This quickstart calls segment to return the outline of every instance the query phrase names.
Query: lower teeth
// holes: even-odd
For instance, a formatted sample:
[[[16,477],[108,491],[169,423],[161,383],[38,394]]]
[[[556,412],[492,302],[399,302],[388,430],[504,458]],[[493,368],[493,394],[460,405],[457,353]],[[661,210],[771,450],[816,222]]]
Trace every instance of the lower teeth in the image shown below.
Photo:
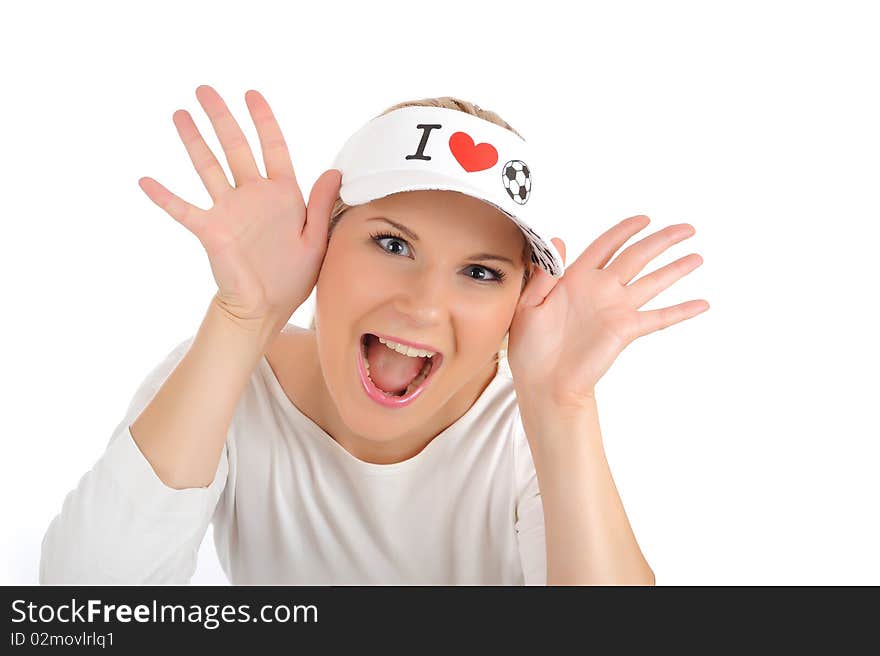
[[[427,368],[412,381],[403,392],[399,393],[385,391],[381,390],[386,397],[400,397],[407,396],[414,392],[418,387],[427,377],[430,372],[433,365],[429,364]],[[366,374],[376,389],[379,389],[371,379],[369,373],[369,369],[367,369]]]
[[[426,379],[427,375],[430,371],[431,364],[425,371],[425,373],[420,373],[408,386],[405,391],[403,395],[405,396],[410,394]]]

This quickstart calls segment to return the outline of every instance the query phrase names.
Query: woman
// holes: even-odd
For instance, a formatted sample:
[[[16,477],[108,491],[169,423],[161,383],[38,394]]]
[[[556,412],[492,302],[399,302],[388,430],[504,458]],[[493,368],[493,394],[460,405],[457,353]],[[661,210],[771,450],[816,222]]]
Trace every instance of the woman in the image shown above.
[[[261,142],[268,177],[262,177],[238,124],[214,89],[202,85],[196,92],[220,139],[236,184],[230,183],[185,110],[174,113],[175,125],[215,205],[207,211],[191,206],[148,177],[139,182],[149,198],[201,239],[219,288],[196,335],[178,345],[143,381],[103,455],[70,494],[43,539],[41,583],[182,583],[192,577],[199,545],[211,521],[220,560],[232,584],[653,584],[654,578],[629,527],[602,451],[593,387],[623,347],[636,337],[695,315],[709,306],[702,300],[644,313],[636,309],[701,262],[691,255],[629,284],[651,258],[694,232],[690,225],[672,226],[628,247],[609,265],[613,252],[647,223],[647,217],[628,218],[599,237],[564,273],[550,250],[539,258],[518,222],[483,197],[429,187],[375,197],[350,207],[341,201],[341,172],[332,168],[317,179],[305,206],[283,137],[266,101],[253,90],[245,96]],[[456,98],[397,104],[384,114],[413,105],[460,111],[513,132],[498,116]],[[317,286],[316,319],[310,331],[287,326],[287,320]],[[427,159],[424,139],[412,159]],[[552,240],[564,260],[564,243]]]

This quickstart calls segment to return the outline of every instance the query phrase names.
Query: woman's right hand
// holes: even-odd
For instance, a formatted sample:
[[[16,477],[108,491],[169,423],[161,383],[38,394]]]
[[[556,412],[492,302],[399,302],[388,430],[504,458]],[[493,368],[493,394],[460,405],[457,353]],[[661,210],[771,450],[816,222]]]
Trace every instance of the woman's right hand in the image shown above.
[[[335,169],[326,170],[313,185],[307,208],[304,202],[285,141],[268,103],[256,90],[245,93],[245,100],[259,135],[267,177],[260,174],[246,138],[223,100],[213,88],[203,84],[196,89],[196,96],[211,121],[226,156],[235,184],[231,186],[221,166],[205,142],[187,111],[179,110],[174,113],[173,120],[190,158],[215,204],[207,211],[186,202],[149,177],[139,178],[139,185],[150,199],[196,236],[206,250],[218,289],[216,300],[231,315],[243,321],[286,320],[309,296],[316,283],[326,250],[329,217],[341,183],[341,173]]]

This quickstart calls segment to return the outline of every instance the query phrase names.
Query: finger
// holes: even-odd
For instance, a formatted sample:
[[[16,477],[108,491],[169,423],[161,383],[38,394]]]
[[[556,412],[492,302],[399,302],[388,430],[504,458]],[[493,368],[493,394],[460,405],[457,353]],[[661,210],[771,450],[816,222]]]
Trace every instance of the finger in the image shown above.
[[[622,284],[627,285],[651,260],[674,244],[692,236],[695,232],[694,227],[687,223],[673,225],[656,232],[631,245],[621,252],[605,269],[614,272]]]
[[[648,225],[650,219],[644,215],[636,215],[620,222],[595,239],[570,266],[573,271],[573,275],[577,275],[580,269],[602,269],[613,255],[628,239]]]
[[[524,308],[536,307],[542,304],[552,290],[565,274],[559,278],[555,278],[539,267],[535,267],[534,271],[529,281],[521,293],[518,305]],[[551,240],[556,246],[563,260],[563,268],[565,264],[566,253],[564,242],[558,238],[552,238]]]
[[[180,137],[198,174],[212,199],[216,202],[219,197],[231,187],[225,173],[220,164],[204,140],[189,113],[184,110],[178,110],[173,115],[173,121]]]
[[[264,97],[258,92],[250,89],[245,95],[246,103],[258,133],[268,179],[290,179],[296,185],[296,177],[286,142],[272,111]]]
[[[637,312],[639,320],[638,331],[640,337],[693,317],[709,309],[709,303],[704,300],[693,300],[679,304],[654,310]]]
[[[153,202],[164,210],[173,218],[201,239],[200,235],[205,222],[205,212],[199,208],[185,201],[168,190],[162,185],[150,177],[143,177],[138,180],[139,186]]]
[[[566,257],[566,247],[564,243],[561,238],[550,238],[556,244],[560,254],[562,258],[562,262],[563,268],[565,267]]]
[[[258,169],[251,150],[246,138],[239,125],[230,112],[226,104],[216,91],[208,85],[201,85],[196,90],[196,96],[211,121],[225,154],[237,187],[244,182],[262,177]]]
[[[302,234],[310,244],[326,244],[330,215],[336,200],[341,183],[342,175],[338,169],[330,169],[322,174],[312,187],[307,207],[306,221]]]
[[[631,301],[636,309],[641,307],[675,282],[701,265],[704,261],[699,254],[693,253],[668,264],[630,284],[627,288]]]

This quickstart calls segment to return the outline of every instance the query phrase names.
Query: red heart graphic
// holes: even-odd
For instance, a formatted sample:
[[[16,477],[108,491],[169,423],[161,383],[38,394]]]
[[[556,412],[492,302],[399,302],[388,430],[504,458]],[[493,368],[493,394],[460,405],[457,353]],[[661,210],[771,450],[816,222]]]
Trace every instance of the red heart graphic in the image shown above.
[[[449,138],[449,147],[456,160],[467,172],[474,172],[487,169],[495,165],[498,160],[498,153],[494,146],[488,143],[482,143],[475,145],[473,140],[466,132],[456,132]]]

